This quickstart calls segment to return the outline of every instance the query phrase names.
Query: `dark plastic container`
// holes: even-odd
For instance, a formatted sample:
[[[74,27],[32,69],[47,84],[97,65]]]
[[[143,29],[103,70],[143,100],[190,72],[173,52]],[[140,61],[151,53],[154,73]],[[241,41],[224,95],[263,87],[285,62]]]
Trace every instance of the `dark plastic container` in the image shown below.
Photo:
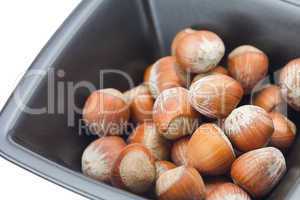
[[[226,41],[227,53],[235,47],[245,43],[254,45],[262,49],[269,55],[271,62],[271,72],[276,71],[290,60],[300,56],[300,1],[262,0],[184,0],[85,0],[81,4],[66,21],[49,42],[31,66],[30,70],[18,86],[14,94],[18,94],[17,98],[12,96],[1,113],[0,120],[0,143],[1,155],[7,159],[28,170],[53,182],[92,199],[123,200],[142,199],[142,198],[92,180],[80,174],[80,160],[83,150],[94,138],[79,134],[78,121],[81,116],[76,114],[71,122],[67,112],[57,112],[58,107],[65,103],[64,111],[68,110],[73,100],[76,105],[81,108],[90,92],[84,88],[78,88],[73,98],[53,99],[54,107],[48,106],[47,96],[51,95],[47,89],[49,82],[48,73],[59,73],[53,80],[53,84],[77,83],[87,80],[98,86],[100,69],[120,69],[130,74],[134,79],[137,85],[140,81],[145,67],[156,59],[170,53],[170,44],[176,32],[186,27],[192,26],[211,30],[219,34]],[[285,177],[266,199],[291,200],[300,198],[299,178],[300,174],[300,136],[289,153],[287,159],[289,170]],[[125,81],[116,76],[105,76],[103,87],[113,87],[124,91],[128,87]],[[23,111],[16,105],[21,102],[32,108],[38,108],[47,107],[50,114],[31,115]],[[290,117],[299,125],[299,114],[291,113]],[[37,75],[29,75],[33,71],[46,71]],[[61,92],[67,98],[66,89],[58,92],[56,88],[53,93]],[[67,126],[70,122],[75,126]]]

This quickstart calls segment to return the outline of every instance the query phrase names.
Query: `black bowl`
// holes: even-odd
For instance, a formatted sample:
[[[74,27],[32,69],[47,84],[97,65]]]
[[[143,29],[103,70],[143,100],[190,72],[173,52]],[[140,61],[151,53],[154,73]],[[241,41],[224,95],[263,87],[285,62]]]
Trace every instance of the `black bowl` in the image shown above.
[[[116,73],[105,73],[115,69],[129,73],[137,85],[142,79],[142,74],[146,66],[158,58],[169,54],[172,39],[178,31],[186,27],[195,27],[212,30],[220,35],[226,41],[227,53],[238,45],[245,44],[255,45],[267,53],[271,61],[270,75],[276,72],[290,60],[300,56],[300,8],[298,1],[264,0],[250,0],[246,1],[236,0],[160,0],[85,0],[72,14],[49,42],[34,62],[1,113],[0,120],[0,143],[1,155],[11,161],[53,182],[92,199],[104,199],[125,200],[142,198],[92,180],[82,175],[80,171],[81,165],[80,159],[84,149],[95,137],[82,133],[79,126],[80,110],[89,94],[86,81],[92,83],[98,89],[104,87],[113,87],[125,91],[129,86],[125,78]],[[300,173],[300,137],[287,155],[287,161],[289,170],[281,182],[266,199],[298,199],[300,195],[299,179]],[[290,117],[298,124],[300,115],[291,111]],[[72,112],[74,105],[79,108],[79,112]],[[75,94],[67,93],[71,89],[75,89]],[[104,78],[100,78],[100,69]],[[104,80],[101,85],[98,80]]]

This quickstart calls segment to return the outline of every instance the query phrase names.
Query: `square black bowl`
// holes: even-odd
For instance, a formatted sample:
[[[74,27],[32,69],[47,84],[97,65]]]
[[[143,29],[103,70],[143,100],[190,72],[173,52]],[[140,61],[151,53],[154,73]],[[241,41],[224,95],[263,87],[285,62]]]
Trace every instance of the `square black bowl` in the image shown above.
[[[274,73],[290,60],[300,56],[300,2],[296,0],[289,1],[275,0],[185,0],[84,0],[66,21],[49,42],[34,62],[1,113],[0,120],[0,150],[3,157],[30,171],[62,186],[92,199],[102,199],[125,200],[142,198],[97,182],[83,176],[80,172],[80,160],[83,150],[94,138],[81,134],[79,126],[80,113],[71,111],[74,106],[81,108],[90,91],[86,87],[88,81],[98,87],[112,87],[124,90],[128,88],[125,80],[119,78],[117,74],[104,76],[104,84],[99,86],[99,71],[117,69],[129,73],[137,85],[141,81],[144,68],[158,58],[169,54],[170,44],[176,32],[186,27],[192,26],[211,30],[219,34],[226,41],[227,53],[237,46],[245,43],[254,45],[262,49],[269,55],[271,62],[270,73]],[[299,179],[300,175],[300,141],[299,136],[287,159],[289,170],[281,182],[266,199],[300,199]],[[291,118],[298,124],[300,114],[292,113]],[[74,96],[68,93],[70,88],[76,91]]]

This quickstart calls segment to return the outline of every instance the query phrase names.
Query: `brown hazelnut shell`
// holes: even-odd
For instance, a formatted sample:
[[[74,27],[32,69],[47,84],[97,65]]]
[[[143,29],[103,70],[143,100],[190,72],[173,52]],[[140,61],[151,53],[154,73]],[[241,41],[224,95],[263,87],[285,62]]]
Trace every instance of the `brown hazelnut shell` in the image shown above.
[[[196,32],[197,31],[190,28],[187,28],[183,30],[176,34],[176,35],[172,43],[171,49],[173,57],[174,56],[176,55],[176,51],[179,41],[186,36],[192,33]]]
[[[238,105],[242,98],[244,93],[242,88],[240,84],[235,80],[228,76],[220,74],[213,74],[215,75],[210,75],[199,80],[192,84],[190,88],[189,95],[189,101],[192,106],[199,112],[204,115],[211,118],[224,118],[228,116],[231,112]]]
[[[236,185],[232,183],[227,183],[219,185],[208,195],[207,196],[206,200],[222,200],[226,199],[243,200],[251,200],[251,198],[243,189]]]
[[[188,90],[184,88],[180,87],[168,89],[162,92],[156,100],[153,109],[153,120],[157,127],[159,132],[166,138],[171,140],[175,140],[186,135],[192,134],[192,133],[196,127],[195,124],[198,120],[199,114],[191,106],[188,101]]]
[[[263,109],[257,106],[249,105],[245,105],[236,109],[226,118],[225,123],[225,132],[228,137],[234,146],[240,151],[245,152],[267,146],[269,142],[274,131],[274,127],[273,122],[271,118],[267,112]]]
[[[274,127],[274,132],[272,135],[270,143],[270,146],[273,146],[282,150],[287,150],[293,143],[296,137],[296,128],[295,124],[286,117],[280,113],[276,112],[272,112],[269,114],[273,121]]]
[[[171,151],[171,159],[177,166],[188,165],[187,150],[188,145],[190,138],[191,137],[184,137],[174,142]]]
[[[246,153],[241,156],[233,163],[231,171],[231,176],[234,182],[248,192],[252,197],[257,198],[261,198],[268,194],[277,184],[286,172],[286,164],[285,159],[282,153],[278,149],[271,147],[254,150]]]
[[[217,66],[223,57],[225,53],[225,46],[222,40],[219,36],[212,32],[203,30],[204,31],[197,31],[193,33],[187,35],[180,40],[177,45],[176,52],[176,58],[180,65],[183,69],[189,72],[196,73],[204,73],[209,71]]]
[[[252,89],[256,86],[257,83],[263,79],[266,75],[268,71],[269,64],[269,60],[267,56],[264,52],[260,50],[255,47],[248,45],[244,45],[235,49],[229,54],[228,61],[228,66],[229,74],[235,79],[240,82],[246,94],[250,93]]]
[[[167,89],[173,88],[176,87],[185,87],[187,84],[187,75],[185,71],[181,68],[174,57],[168,56],[170,57],[165,57],[160,59],[156,62],[153,65],[150,72],[149,83],[149,87],[153,97],[155,98],[162,92]]]
[[[300,97],[299,93],[300,87],[300,75],[299,77],[300,71],[300,58],[298,58],[291,61],[281,70],[279,80],[282,96],[285,100],[291,107],[297,111],[300,111]]]
[[[115,89],[103,89],[94,92],[90,95],[85,103],[83,110],[83,118],[85,122],[89,127],[92,132],[97,134],[101,136],[112,135],[121,135],[123,132],[129,118],[130,114],[129,107],[122,93]]]
[[[96,180],[101,181],[108,183],[110,182],[110,176],[113,164],[119,155],[126,145],[125,141],[121,138],[116,136],[108,136],[96,140],[89,145],[85,150],[82,156],[82,172],[86,175]]]
[[[227,173],[230,169],[231,165],[235,159],[235,155],[234,150],[231,144],[221,129],[217,125],[213,124],[203,124],[197,129],[191,138],[188,145],[188,161],[189,165],[195,167],[201,174],[208,175],[222,175]]]
[[[189,200],[205,200],[205,186],[201,176],[196,169],[189,167],[182,166],[168,171],[162,174],[157,181],[156,186],[156,193],[159,200],[184,200],[182,199]]]
[[[136,87],[124,93],[124,95],[130,107],[130,111],[132,120],[137,123],[143,123],[147,121],[151,121],[152,119],[152,113],[153,109],[154,99],[153,99],[149,89],[146,85],[142,84],[142,85]]]
[[[155,160],[151,153],[147,148],[140,144],[131,144],[126,147],[120,154],[113,166],[111,176],[111,182],[113,186],[130,191],[136,194],[142,194],[150,190],[154,184],[156,176]]]
[[[135,143],[139,143],[142,144],[149,149],[154,157],[158,160],[168,160],[170,156],[170,151],[171,143],[167,140],[160,134],[158,132],[154,123],[150,122],[149,122],[138,125],[132,134],[129,138],[128,142],[131,144]]]
[[[253,105],[259,106],[260,107],[264,109],[268,112],[277,111],[283,111],[283,105],[284,101],[281,95],[280,87],[275,85],[268,85],[254,95],[253,101]]]

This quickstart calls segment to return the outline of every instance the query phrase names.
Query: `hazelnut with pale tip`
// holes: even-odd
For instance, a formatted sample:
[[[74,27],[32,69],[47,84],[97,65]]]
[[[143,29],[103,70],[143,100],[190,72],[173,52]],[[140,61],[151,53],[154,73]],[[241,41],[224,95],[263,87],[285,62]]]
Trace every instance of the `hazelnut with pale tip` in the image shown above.
[[[153,97],[156,98],[160,95],[159,94],[163,92],[164,90],[176,87],[186,87],[187,85],[187,73],[180,67],[175,58],[175,57],[168,56],[160,59],[156,62],[155,62],[151,68],[151,69],[149,77],[149,87]]]
[[[244,154],[237,159],[233,164],[231,170],[231,176],[234,182],[250,194],[253,198],[261,198],[267,195],[278,183],[286,172],[286,162],[284,157],[280,150],[272,147],[263,148],[256,150],[251,151]]]
[[[291,107],[297,111],[300,111],[300,58],[298,58],[291,61],[281,70],[279,80],[281,91],[282,96],[285,100]]]
[[[257,106],[249,105],[245,105],[236,109],[226,118],[225,123],[225,132],[228,137],[237,150],[245,152],[252,150],[261,148],[267,146],[270,141],[272,135],[274,131],[274,127],[272,118],[269,115],[265,110]]]
[[[201,176],[196,169],[190,167],[182,166],[174,169],[169,170],[161,175],[158,179],[156,183],[156,194],[158,199],[161,200],[205,200],[205,186],[203,180]]]
[[[188,90],[184,88],[180,87],[168,89],[162,92],[156,100],[154,105],[153,112],[153,122],[155,123],[158,130],[161,135],[170,140],[176,140],[187,135],[191,135],[196,128],[197,128],[198,124],[199,113],[189,104],[188,97]]]
[[[151,189],[154,185],[156,178],[155,158],[153,157],[151,152],[144,146],[140,144],[132,144],[124,148],[114,163],[112,170],[111,177],[111,182],[113,186],[130,191],[136,194],[143,194]]]
[[[265,87],[256,93],[254,95],[253,101],[253,105],[255,105],[260,107],[264,109],[268,112],[276,111],[281,112],[283,112],[285,107],[285,103],[283,99],[281,94],[280,87],[276,85],[271,85],[272,84],[265,86]]]
[[[189,72],[196,73],[204,73],[209,71],[216,67],[222,59],[225,53],[225,47],[224,43],[220,37],[216,34],[210,31],[202,30],[187,35],[182,38],[178,43],[176,49],[176,58],[180,65],[183,69]]]
[[[208,175],[222,175],[227,173],[230,169],[231,165],[234,161],[236,157],[235,158],[235,153],[233,148],[230,142],[224,133],[216,124],[204,124],[199,127],[192,136],[188,144],[188,148],[187,152],[188,158],[188,162],[189,166],[192,166],[198,170],[201,174]]]
[[[208,194],[206,200],[251,200],[251,198],[243,189],[236,185],[232,183],[224,183],[226,184],[222,184],[218,185],[209,195]]]
[[[189,92],[189,101],[193,108],[202,114],[208,117],[213,118],[224,118],[228,116],[232,111],[238,105],[242,98],[244,93],[240,83],[228,76],[221,74],[214,74],[205,77],[197,81],[191,85]]]
[[[99,139],[90,144],[85,150],[82,156],[82,172],[86,175],[96,180],[108,183],[110,182],[110,176],[113,164],[121,152],[126,146],[125,142],[122,138],[115,136],[108,136]]]
[[[143,84],[142,84],[124,93],[124,96],[127,102],[130,107],[131,118],[134,122],[139,123],[141,123],[152,120],[152,115],[154,100],[147,85]]]
[[[84,105],[83,112],[83,120],[88,126],[91,132],[96,134],[100,136],[113,135],[121,135],[126,127],[130,114],[129,107],[123,94],[119,91],[115,89],[102,89],[92,93],[88,98]]]
[[[246,94],[250,93],[252,89],[256,86],[257,83],[263,79],[266,75],[268,71],[269,65],[269,60],[266,54],[261,50],[253,46],[249,45],[243,45],[238,47],[231,52],[228,57],[228,66],[229,74],[235,79],[240,82]]]
[[[269,114],[273,121],[274,127],[274,131],[271,138],[270,145],[271,146],[273,146],[282,150],[287,150],[293,143],[295,141],[297,129],[295,124],[285,116],[283,114],[276,112],[272,112]]]

